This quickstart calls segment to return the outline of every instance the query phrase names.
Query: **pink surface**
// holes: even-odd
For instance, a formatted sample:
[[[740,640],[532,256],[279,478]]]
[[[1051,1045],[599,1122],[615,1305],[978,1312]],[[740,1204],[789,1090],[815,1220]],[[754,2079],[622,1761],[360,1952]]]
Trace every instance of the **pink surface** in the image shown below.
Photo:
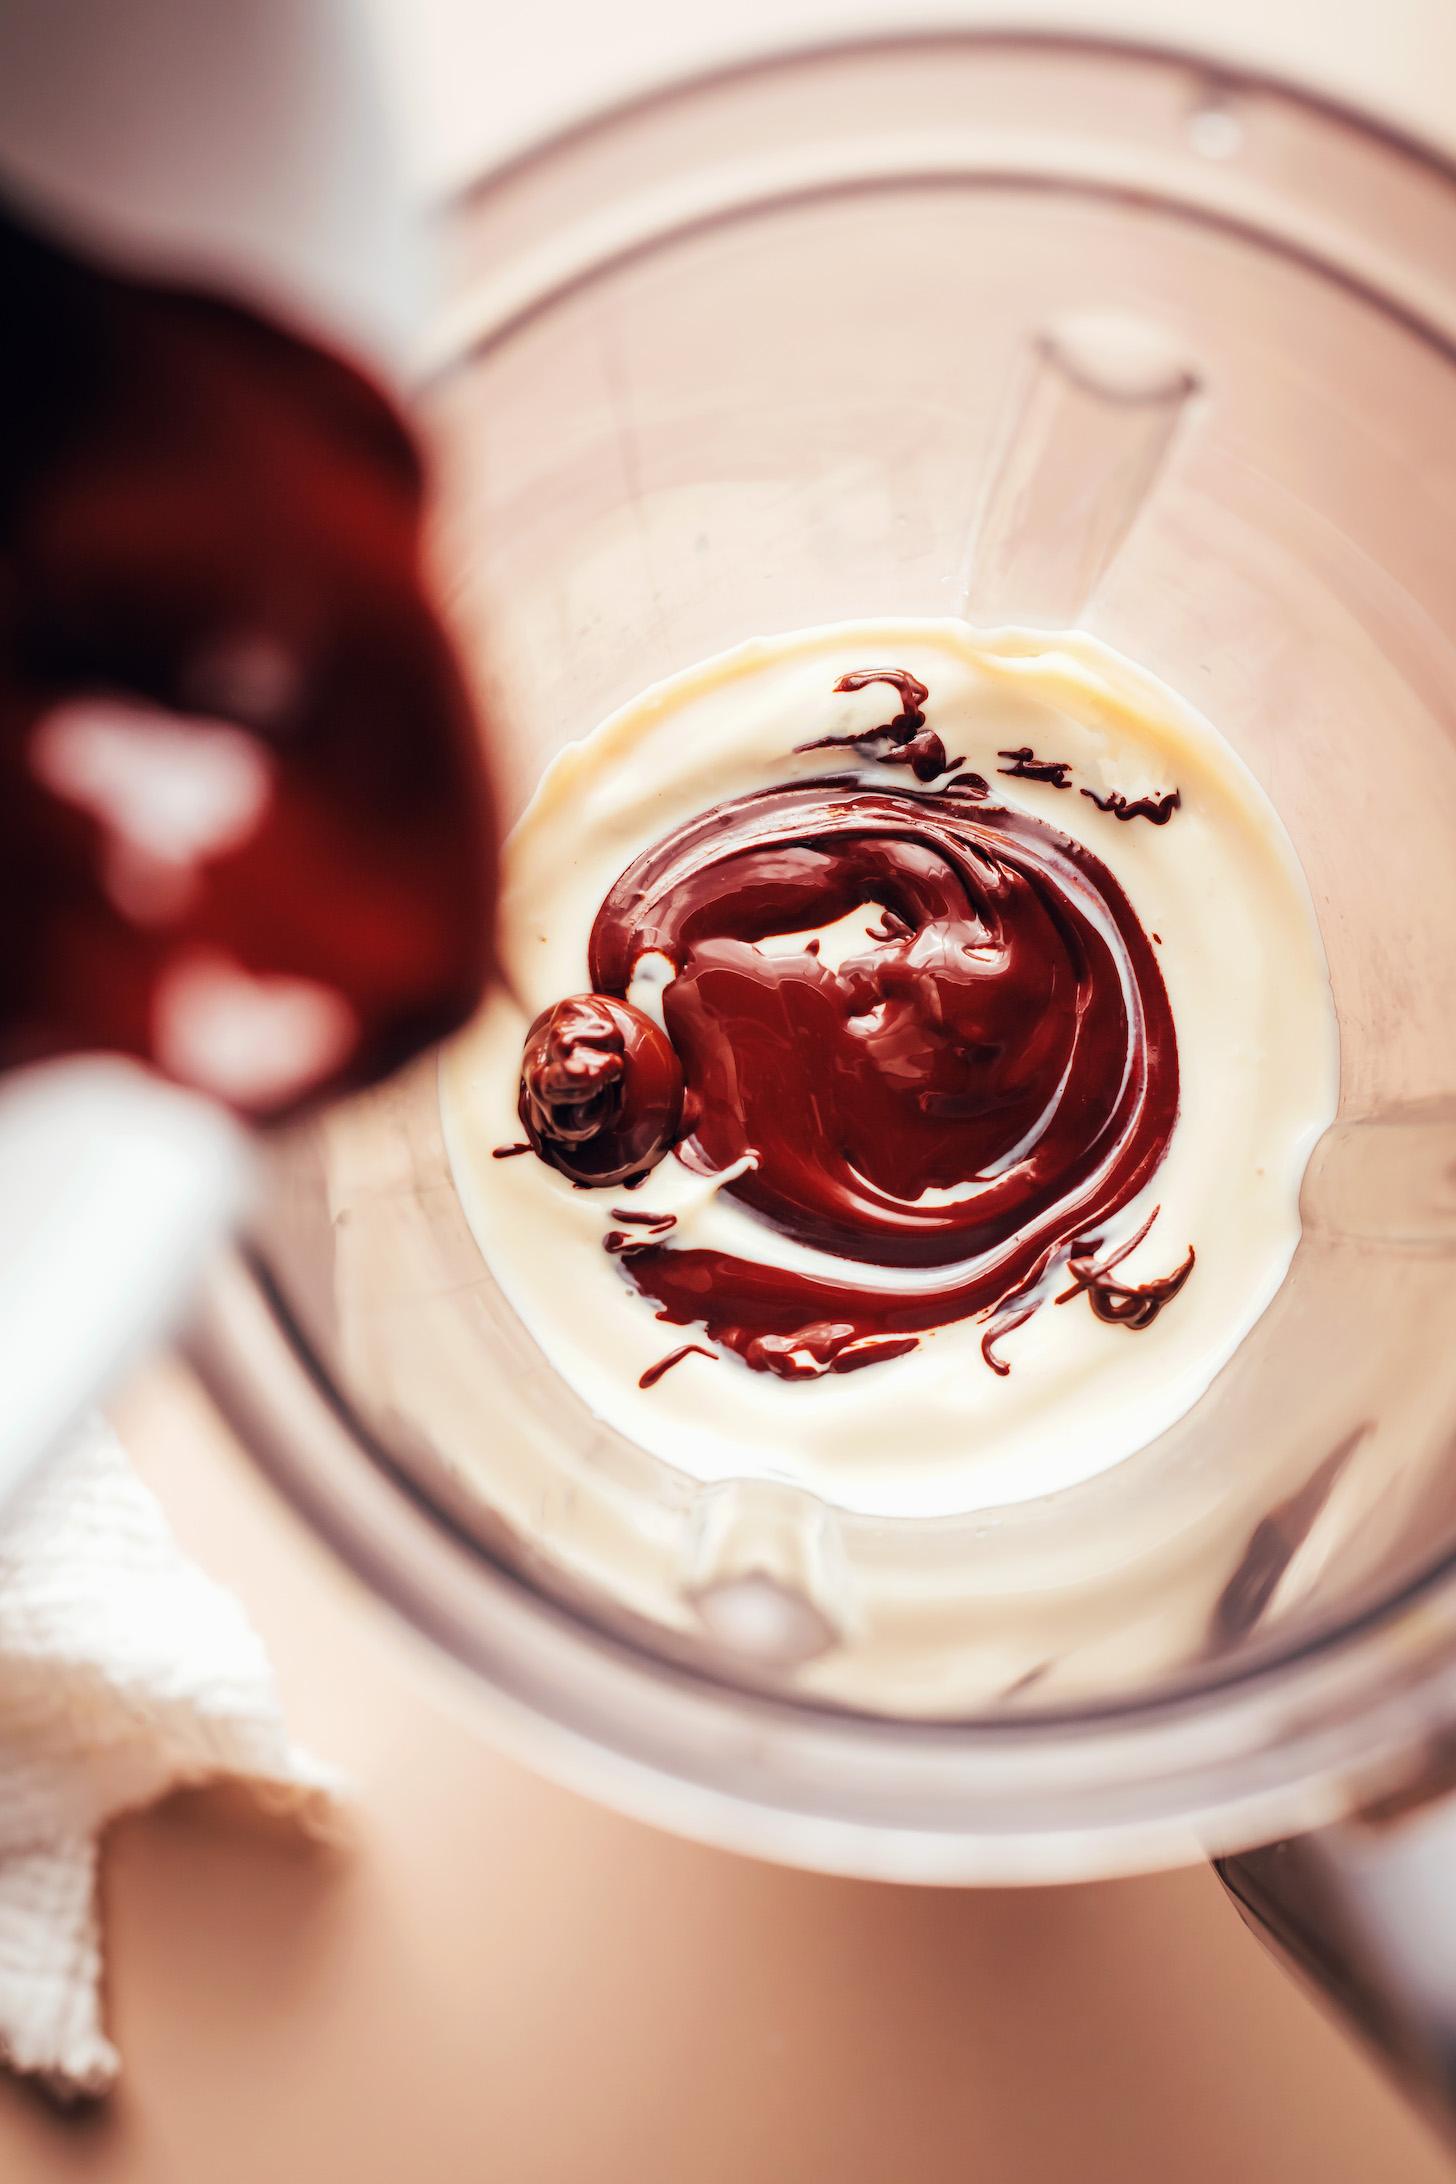
[[[111,2027],[126,2056],[124,2083],[108,2114],[60,2122],[32,2095],[0,2082],[0,2177],[7,2184],[333,2184],[488,2178],[504,2184],[818,2184],[1076,2181],[1080,2184],[1264,2184],[1437,2184],[1450,2164],[1367,2066],[1262,1956],[1206,1872],[1051,1892],[922,1892],[801,1875],[699,1849],[598,1811],[492,1754],[410,1646],[336,1579],[181,1383],[167,1380],[125,1405],[122,1425],[188,1544],[242,1594],[272,1644],[298,1735],[349,1770],[359,1790],[347,1847],[314,1849],[190,1797],[116,1829],[106,1866]]]

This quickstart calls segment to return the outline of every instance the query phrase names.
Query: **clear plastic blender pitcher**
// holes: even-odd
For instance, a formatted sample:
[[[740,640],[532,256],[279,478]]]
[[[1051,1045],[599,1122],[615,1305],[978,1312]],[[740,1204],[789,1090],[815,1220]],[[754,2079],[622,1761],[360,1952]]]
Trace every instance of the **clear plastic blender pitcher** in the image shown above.
[[[1392,2047],[1456,2028],[1456,1973],[1416,1997],[1408,1920],[1456,1711],[1456,739],[1456,182],[1434,157],[1284,87],[1211,78],[1183,58],[1103,45],[965,35],[848,46],[735,71],[620,109],[489,177],[450,212],[451,305],[434,330],[423,406],[438,460],[438,579],[491,721],[507,812],[518,811],[550,756],[645,684],[753,634],[860,616],[918,613],[1089,627],[1191,698],[1255,771],[1292,834],[1317,903],[1341,1025],[1342,1101],[1305,1180],[1302,1242],[1281,1292],[1192,1413],[1108,1474],[1039,1501],[896,1521],[811,1496],[753,1450],[739,1479],[705,1487],[614,1435],[557,1379],[493,1283],[457,1202],[441,1137],[434,1059],[275,1146],[267,1207],[214,1288],[197,1346],[211,1382],[277,1480],[378,1593],[469,1671],[498,1730],[585,1789],[673,1827],[770,1856],[893,1879],[993,1883],[1108,1874],[1304,1837],[1236,1867],[1270,1919],[1305,1888],[1304,1957],[1374,1993],[1403,1957],[1408,1986],[1383,2023]]]

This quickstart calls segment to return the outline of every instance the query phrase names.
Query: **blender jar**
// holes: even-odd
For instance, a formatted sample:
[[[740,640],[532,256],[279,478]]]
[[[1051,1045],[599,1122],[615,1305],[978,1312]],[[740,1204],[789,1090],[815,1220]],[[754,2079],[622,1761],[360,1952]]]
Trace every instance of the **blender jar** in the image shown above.
[[[1266,1844],[1407,1793],[1456,1715],[1456,1349],[1449,1337],[1456,1230],[1456,369],[1456,186],[1434,157],[1296,92],[1137,48],[966,34],[845,46],[740,69],[623,107],[491,175],[449,211],[452,294],[431,339],[421,402],[437,465],[437,581],[486,712],[506,815],[518,812],[551,755],[647,683],[751,635],[865,615],[940,614],[1088,627],[1192,699],[1261,779],[1297,846],[1319,913],[1341,1027],[1341,1106],[1306,1175],[1301,1244],[1280,1294],[1191,1413],[1110,1473],[1041,1500],[897,1521],[811,1496],[756,1451],[740,1479],[702,1486],[610,1432],[554,1374],[491,1279],[457,1201],[442,1141],[434,1057],[274,1143],[265,1205],[212,1289],[195,1348],[211,1384],[274,1476],[370,1585],[468,1671],[501,1732],[586,1789],[671,1826],[766,1855],[896,1879],[1005,1882],[1107,1874]]]

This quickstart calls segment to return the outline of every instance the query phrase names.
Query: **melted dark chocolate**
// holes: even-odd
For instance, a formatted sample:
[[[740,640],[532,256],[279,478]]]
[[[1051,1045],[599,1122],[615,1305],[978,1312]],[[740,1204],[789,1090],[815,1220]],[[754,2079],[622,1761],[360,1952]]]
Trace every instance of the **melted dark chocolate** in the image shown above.
[[[678,967],[663,995],[667,1032],[681,1062],[690,1124],[677,1149],[689,1168],[713,1174],[752,1152],[756,1165],[725,1187],[775,1230],[875,1272],[822,1279],[651,1236],[613,1239],[628,1278],[673,1322],[698,1325],[754,1368],[796,1379],[855,1369],[904,1353],[928,1329],[1015,1304],[986,1335],[987,1363],[1004,1372],[991,1344],[1035,1309],[1026,1299],[1057,1258],[1132,1201],[1161,1163],[1179,1103],[1176,1040],[1165,988],[1149,942],[1115,879],[1086,848],[1033,816],[960,798],[830,780],[762,791],[708,811],[638,858],[609,892],[592,930],[589,968],[600,995],[622,995],[643,952],[660,951]],[[830,970],[812,949],[762,953],[757,941],[825,926],[868,903],[882,907],[863,952]],[[1095,1304],[1110,1293],[1089,1277]]]
[[[840,677],[834,685],[835,694],[851,693],[878,683],[894,688],[900,696],[902,708],[900,715],[884,730],[902,740],[920,729],[924,724],[924,711],[929,695],[928,687],[908,671],[897,668],[872,668],[852,671]]]
[[[995,1346],[1039,1310],[1055,1262],[1101,1318],[1133,1329],[1148,1326],[1192,1273],[1194,1252],[1167,1277],[1132,1286],[1113,1275],[1152,1223],[1103,1259],[1096,1233],[1139,1194],[1162,1162],[1178,1109],[1178,1049],[1166,990],[1149,941],[1115,878],[1086,847],[1031,814],[987,803],[984,777],[961,773],[937,789],[863,786],[852,774],[761,791],[708,810],[636,859],[602,902],[589,942],[593,993],[560,1003],[536,1020],[525,1047],[520,1113],[537,1151],[579,1183],[638,1181],[673,1140],[686,1167],[712,1176],[750,1156],[753,1164],[724,1187],[773,1230],[852,1265],[823,1278],[667,1240],[675,1217],[616,1206],[603,1244],[664,1320],[698,1327],[753,1368],[794,1380],[859,1370],[912,1351],[926,1331],[973,1315],[986,1319],[981,1355],[998,1376],[1010,1370]],[[899,693],[901,712],[869,734],[824,738],[799,749],[847,747],[930,781],[959,766],[925,724],[926,687],[904,669],[868,669],[841,678],[838,692],[884,681]],[[676,973],[664,989],[665,1033],[624,1001],[637,961],[649,951],[668,957]],[[814,931],[873,904],[863,951],[829,968]],[[1071,762],[1037,759],[1029,747],[1002,752],[1008,774],[1065,788]],[[642,1375],[644,1388],[701,1345],[688,1343]],[[798,949],[757,945],[803,933]]]
[[[1085,1292],[1095,1315],[1104,1322],[1139,1331],[1151,1326],[1163,1308],[1178,1294],[1192,1272],[1197,1257],[1191,1244],[1184,1260],[1170,1274],[1138,1284],[1119,1283],[1112,1272],[1146,1237],[1159,1210],[1156,1206],[1133,1236],[1099,1262],[1096,1243],[1074,1244],[1066,1264],[1073,1281],[1055,1300],[1059,1305]]]
[[[981,1339],[981,1352],[984,1362],[1000,1377],[1008,1377],[1011,1368],[1008,1362],[995,1354],[995,1345],[1002,1339],[1030,1320],[1039,1308],[1039,1300],[1017,1303],[1013,1300],[1011,1304],[996,1312]]]
[[[1018,748],[998,751],[997,756],[1013,761],[1010,765],[997,768],[998,773],[1004,776],[1045,783],[1058,789],[1070,788],[1071,761],[1036,759],[1030,746],[1023,746]]]
[[[1181,805],[1181,795],[1178,789],[1156,796],[1144,796],[1132,801],[1117,791],[1104,797],[1085,787],[1079,792],[1094,803],[1098,809],[1111,814],[1117,820],[1126,822],[1141,817],[1156,826],[1163,826]]]
[[[670,1370],[691,1355],[698,1354],[716,1362],[717,1353],[700,1344],[690,1343],[681,1346],[647,1368],[639,1377],[638,1386],[645,1390],[652,1388]]]
[[[675,1140],[682,1108],[683,1074],[670,1040],[654,1022],[622,998],[599,992],[563,999],[537,1017],[526,1038],[517,1110],[532,1146],[544,1160],[574,1180],[591,1185],[618,1184],[643,1174]]]
[[[924,709],[928,696],[928,687],[904,669],[876,668],[848,672],[833,685],[836,694],[850,693],[880,682],[895,688],[901,699],[901,712],[878,728],[851,735],[822,737],[795,747],[798,753],[830,748],[852,748],[884,765],[908,767],[922,784],[935,780],[963,763],[960,757],[948,759],[942,737],[926,727]],[[962,777],[974,783],[979,776]]]

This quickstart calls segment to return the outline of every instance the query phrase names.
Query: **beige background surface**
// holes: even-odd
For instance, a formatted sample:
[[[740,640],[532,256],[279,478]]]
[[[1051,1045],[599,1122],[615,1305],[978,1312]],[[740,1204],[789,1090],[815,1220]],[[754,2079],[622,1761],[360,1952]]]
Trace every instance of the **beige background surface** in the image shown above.
[[[792,1874],[669,1840],[533,1780],[478,1741],[426,1667],[296,1532],[180,1379],[160,1376],[123,1406],[123,1427],[184,1537],[243,1596],[272,1645],[297,1733],[348,1770],[358,1788],[349,1843],[326,1852],[187,1799],[116,1829],[106,1863],[111,2024],[127,2059],[123,2088],[106,2115],[59,2123],[34,2095],[0,2082],[2,2184],[399,2184],[743,2184],[962,2183],[1077,2184],[1435,2184],[1453,2164],[1252,1943],[1206,1871],[1048,1893],[912,1892]],[[584,102],[752,42],[883,20],[885,0],[740,0],[731,13],[646,0],[545,0],[505,13],[475,0],[369,0],[381,19],[418,174],[441,183]],[[1433,0],[1063,0],[1045,19],[1120,25],[1310,75],[1434,135],[1456,126],[1456,5]],[[912,20],[963,19],[968,7],[929,0]]]

